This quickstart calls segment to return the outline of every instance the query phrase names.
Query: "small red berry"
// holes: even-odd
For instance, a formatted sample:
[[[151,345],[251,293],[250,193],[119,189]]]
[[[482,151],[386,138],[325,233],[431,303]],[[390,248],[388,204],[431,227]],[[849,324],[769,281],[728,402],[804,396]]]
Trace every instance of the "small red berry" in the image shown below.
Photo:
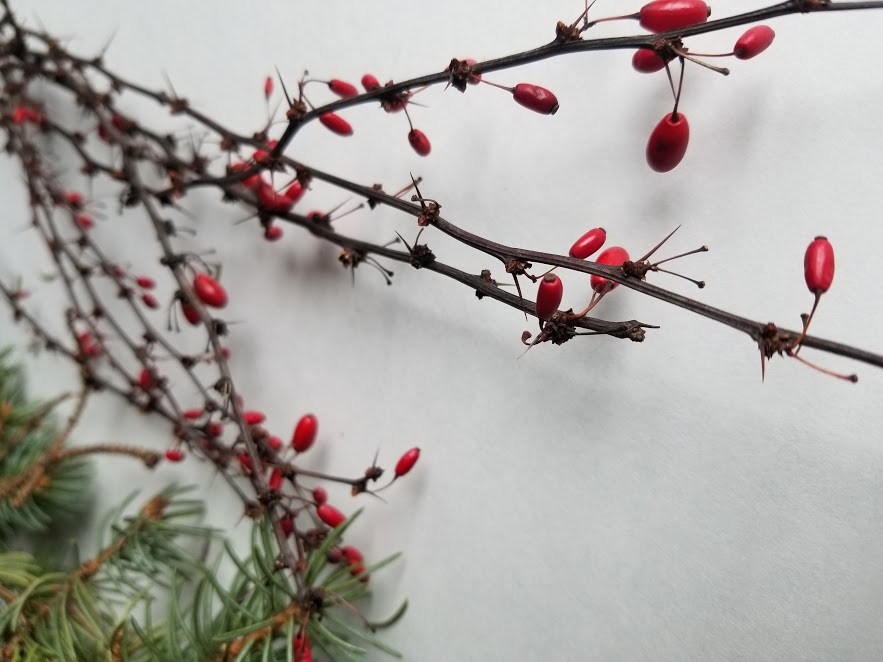
[[[298,201],[303,195],[305,191],[303,186],[300,181],[296,180],[286,189],[284,196],[291,201],[292,205]]]
[[[204,273],[197,273],[193,282],[193,288],[196,295],[205,305],[217,308],[223,308],[227,303],[227,294],[223,287],[212,277]]]
[[[205,413],[203,409],[189,409],[182,412],[182,417],[188,420],[197,420],[202,417]]]
[[[516,102],[529,109],[542,114],[554,115],[559,110],[559,105],[556,97],[551,91],[536,85],[522,83],[517,85],[513,91],[513,97]]]
[[[253,157],[254,161],[259,164],[264,163],[268,161],[270,157],[270,150],[274,149],[279,142],[276,140],[270,140],[267,144],[265,149],[259,149],[254,152]]]
[[[192,325],[198,325],[201,321],[200,315],[197,309],[193,306],[182,301],[181,304],[181,311],[186,320]]]
[[[139,374],[138,384],[141,388],[145,390],[149,390],[154,387],[155,384],[150,372],[147,368],[142,368]]]
[[[279,240],[283,235],[283,229],[277,225],[271,224],[265,228],[264,234],[265,240],[273,242]]]
[[[264,82],[264,93],[265,99],[269,99],[272,94],[274,87],[274,83],[272,77],[267,76]]]
[[[151,309],[156,309],[159,307],[159,303],[154,295],[148,292],[142,293],[141,299],[145,306]]]
[[[296,452],[305,452],[312,446],[316,438],[318,430],[318,419],[312,414],[305,414],[298,422],[292,435],[291,444]]]
[[[80,209],[83,205],[83,198],[81,194],[77,192],[67,192],[64,196],[65,201],[72,207],[75,209]]]
[[[569,256],[579,259],[586,259],[593,254],[603,246],[606,240],[606,231],[601,227],[590,230],[576,241],[570,249]]]
[[[317,507],[317,514],[322,521],[323,522],[330,527],[335,528],[339,526],[346,521],[346,516],[339,510],[327,503],[323,503]]]
[[[655,0],[642,7],[639,13],[639,21],[642,27],[653,32],[664,32],[706,22],[710,14],[710,7],[702,0]]]
[[[327,128],[337,135],[348,136],[353,134],[353,130],[350,124],[340,116],[330,112],[320,115],[319,118],[320,122]]]
[[[428,139],[422,131],[413,128],[408,134],[408,138],[409,142],[416,153],[421,156],[427,156],[431,150],[431,145]]]
[[[151,278],[145,276],[141,276],[136,278],[136,282],[139,287],[146,289],[153,289],[155,286],[155,281]]]
[[[275,435],[270,435],[268,439],[268,443],[270,447],[274,450],[278,450],[282,447],[283,443],[282,439]]]
[[[225,346],[221,346],[220,349],[220,353],[223,359],[225,360],[229,360],[231,353],[229,347]]]
[[[370,92],[380,88],[381,86],[379,81],[376,77],[371,74],[366,74],[361,78],[361,83],[364,88],[367,92]]]
[[[250,457],[244,452],[238,455],[237,458],[241,469],[245,474],[250,474],[252,470],[252,465]]]
[[[290,536],[293,531],[293,519],[289,516],[285,516],[280,519],[280,525],[285,536]]]
[[[101,346],[96,340],[94,335],[88,331],[84,331],[77,336],[77,339],[80,351],[85,357],[95,358],[100,356],[103,354],[103,350]]]
[[[247,188],[257,191],[263,181],[259,174],[253,174],[238,182]],[[229,168],[230,173],[249,171],[253,166],[252,164],[243,162],[233,163]],[[270,155],[266,151],[265,154]]]
[[[804,265],[805,282],[810,292],[817,295],[827,292],[833,281],[835,265],[833,248],[829,241],[823,236],[817,236],[808,247],[805,254]]]
[[[264,421],[265,417],[264,413],[257,411],[245,411],[243,414],[243,421],[248,425],[258,425]]]
[[[634,54],[632,60],[632,65],[635,70],[641,73],[655,73],[665,68],[666,61],[653,50],[649,49],[639,49]]]
[[[322,487],[315,487],[312,492],[313,499],[317,506],[327,502],[328,496],[326,489]]]
[[[363,557],[362,553],[358,549],[353,546],[346,546],[342,548],[342,552],[344,557],[349,564],[355,564],[363,561]]]
[[[79,227],[84,230],[88,230],[92,228],[95,224],[93,219],[89,215],[81,214],[76,217],[76,222]]]
[[[271,490],[275,491],[279,491],[282,486],[284,478],[281,468],[276,467],[272,471],[268,480],[268,485]]]
[[[615,246],[607,249],[600,254],[597,260],[598,264],[614,266],[621,266],[624,262],[629,260],[628,252],[622,247]],[[611,286],[610,289],[615,288],[618,284],[604,277],[592,275],[590,280],[593,290],[599,291],[609,282]]]
[[[257,190],[257,197],[259,205],[269,211],[280,213],[284,213],[289,211],[293,205],[293,201],[285,195],[275,191],[272,185],[268,182],[262,181]]]
[[[295,636],[293,645],[294,649],[294,662],[313,662],[310,643],[305,633],[303,634],[299,633]]]
[[[179,462],[183,460],[185,455],[183,451],[179,449],[168,449],[165,453],[166,459],[172,462]]]
[[[652,132],[648,141],[646,149],[646,159],[652,170],[661,173],[671,171],[681,162],[685,155],[689,139],[689,127],[686,117],[681,113],[675,115],[669,112],[657,125]]]
[[[223,432],[223,425],[220,421],[216,421],[208,424],[206,431],[207,435],[211,437],[220,437]]]
[[[358,94],[357,88],[353,85],[347,82],[337,79],[333,79],[328,82],[328,86],[331,91],[342,98],[347,98],[355,96]]]
[[[736,58],[744,60],[750,59],[758,55],[767,49],[772,43],[776,34],[770,27],[763,25],[759,25],[749,29],[739,38],[734,47],[734,54]]]
[[[538,318],[544,321],[550,319],[557,311],[563,296],[563,283],[557,275],[548,272],[543,278],[539,285],[536,302],[536,313]]]
[[[401,477],[410,472],[420,457],[420,448],[414,447],[405,452],[398,461],[395,468],[395,478]]]

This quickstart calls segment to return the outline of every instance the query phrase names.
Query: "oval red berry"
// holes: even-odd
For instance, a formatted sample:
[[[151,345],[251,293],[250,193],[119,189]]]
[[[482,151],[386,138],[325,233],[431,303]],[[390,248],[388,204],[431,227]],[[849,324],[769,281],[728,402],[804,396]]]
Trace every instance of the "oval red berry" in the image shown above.
[[[428,139],[422,131],[413,128],[408,135],[409,142],[415,152],[422,156],[427,156],[431,150],[431,145]]]
[[[763,25],[759,25],[751,28],[744,33],[735,44],[734,49],[734,54],[736,58],[744,60],[750,59],[758,55],[767,49],[772,43],[775,37],[775,33],[770,27]]]
[[[811,293],[818,295],[826,292],[830,287],[833,281],[835,265],[833,247],[825,237],[819,235],[807,248],[804,261],[805,279],[806,284]]]
[[[544,88],[535,85],[522,83],[517,85],[513,91],[513,97],[516,102],[529,109],[542,114],[554,115],[558,111],[559,107],[558,100],[552,92]]]
[[[283,231],[281,227],[277,225],[271,225],[266,228],[265,227],[264,236],[266,240],[271,242],[279,240],[283,235]]]
[[[639,49],[634,54],[632,58],[632,65],[635,70],[641,73],[655,73],[665,68],[666,61],[653,50],[649,49]]]
[[[367,92],[370,92],[380,88],[381,86],[378,79],[371,74],[366,74],[361,78],[361,83],[364,88]]]
[[[327,128],[337,135],[348,136],[353,134],[353,130],[350,124],[340,116],[330,112],[320,115],[319,118],[320,122]]]
[[[639,21],[642,27],[653,32],[664,32],[706,22],[710,14],[710,8],[703,0],[656,0],[643,6],[639,13]]]
[[[586,259],[593,254],[603,246],[606,240],[606,231],[601,227],[592,229],[586,233],[575,242],[570,249],[569,256],[579,259]]]
[[[398,461],[395,468],[395,478],[401,477],[409,473],[418,460],[420,455],[420,449],[416,447],[405,452]]]
[[[201,319],[198,310],[193,306],[189,304],[182,302],[181,305],[181,310],[182,314],[188,322],[192,325],[198,325],[201,321]]]
[[[349,98],[357,95],[358,91],[356,87],[348,82],[337,79],[333,79],[329,81],[328,86],[331,91],[342,98]]]
[[[165,456],[168,461],[175,462],[181,462],[184,458],[184,452],[179,449],[170,449],[165,452]]]
[[[317,507],[317,514],[323,523],[324,522],[328,527],[336,528],[346,521],[346,516],[339,510],[327,503],[323,503]]]
[[[563,295],[563,283],[557,275],[549,273],[545,275],[539,285],[536,302],[536,314],[539,319],[544,321],[550,319],[557,311],[560,305]]]
[[[312,446],[316,438],[318,430],[318,421],[315,415],[309,414],[305,414],[298,422],[293,433],[291,442],[292,446],[296,452],[305,452]]]
[[[622,247],[615,246],[607,249],[600,254],[597,260],[599,264],[614,266],[621,266],[624,262],[629,260],[628,252]],[[605,277],[593,275],[590,280],[593,290],[598,291],[604,287],[607,283],[611,284],[610,290],[619,285]]]
[[[193,286],[194,292],[201,302],[208,306],[219,308],[223,308],[227,303],[227,294],[223,287],[212,277],[204,273],[197,273],[194,279]]]
[[[689,140],[689,126],[686,118],[681,112],[676,115],[669,112],[657,125],[651,134],[646,147],[646,157],[648,165],[656,172],[668,172],[675,168],[685,156]]]
[[[243,421],[248,425],[258,425],[265,420],[265,416],[262,412],[258,411],[245,411],[243,414]]]
[[[313,499],[317,506],[326,503],[328,498],[327,490],[322,487],[315,487],[312,492]]]

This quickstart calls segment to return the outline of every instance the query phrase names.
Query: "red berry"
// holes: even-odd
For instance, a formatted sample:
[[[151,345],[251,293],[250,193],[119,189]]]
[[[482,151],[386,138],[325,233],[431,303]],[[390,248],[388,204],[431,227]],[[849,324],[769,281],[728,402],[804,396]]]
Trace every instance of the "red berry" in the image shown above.
[[[355,564],[363,561],[363,556],[361,552],[356,548],[352,546],[346,546],[342,548],[342,552],[344,557],[349,564]]]
[[[303,195],[305,191],[302,184],[296,179],[286,190],[284,196],[290,200],[292,205],[298,201]]]
[[[420,448],[414,447],[404,453],[397,462],[395,469],[395,478],[401,477],[409,473],[420,457]]]
[[[79,334],[77,338],[80,351],[85,357],[95,358],[100,356],[103,354],[103,350],[100,344],[96,340],[94,335],[90,331],[86,331]]]
[[[350,124],[340,116],[330,112],[320,115],[319,118],[320,122],[327,128],[337,135],[348,136],[353,134],[353,130]]]
[[[189,409],[182,412],[182,416],[187,420],[196,420],[202,417],[204,413],[204,409]]]
[[[739,38],[734,47],[734,54],[736,58],[744,60],[750,59],[758,55],[767,49],[771,44],[775,36],[775,32],[770,27],[763,25],[759,25],[749,29]]]
[[[649,49],[639,49],[634,54],[632,60],[632,65],[635,70],[641,73],[652,73],[657,72],[665,68],[666,61],[653,50]]]
[[[807,248],[804,261],[805,281],[810,292],[817,295],[827,292],[833,282],[835,264],[833,248],[829,241],[823,236],[818,236]]]
[[[145,276],[141,276],[136,278],[136,282],[139,287],[146,289],[153,289],[155,286],[155,281],[151,278]]]
[[[272,470],[272,471],[268,480],[269,489],[276,491],[280,490],[282,486],[284,477],[281,469],[277,467]]]
[[[614,266],[621,266],[624,262],[629,260],[629,256],[626,250],[621,247],[615,246],[607,249],[600,254],[597,260],[598,264]],[[610,289],[615,288],[618,284],[604,277],[592,275],[590,280],[593,290],[598,291],[609,282],[611,285]]]
[[[521,105],[529,109],[542,114],[554,115],[559,110],[559,105],[556,97],[551,91],[536,85],[521,83],[514,88],[513,95],[514,100]]]
[[[155,309],[159,307],[159,303],[154,295],[150,293],[143,293],[141,297],[142,301],[146,307],[151,309]]]
[[[296,452],[305,452],[312,446],[316,438],[318,430],[318,419],[312,414],[305,414],[298,422],[292,435],[291,444]]]
[[[270,156],[270,150],[274,149],[279,142],[276,140],[272,140],[267,143],[266,149],[259,149],[254,152],[253,157],[254,161],[259,164],[263,163],[269,160]]]
[[[142,389],[146,390],[150,390],[155,384],[150,372],[147,368],[142,368],[139,374],[138,384]]]
[[[184,458],[184,452],[179,449],[168,449],[165,453],[166,459],[172,462],[181,462]]]
[[[84,230],[91,229],[94,225],[94,221],[89,215],[81,214],[76,217],[76,222],[79,227]]]
[[[652,170],[662,173],[670,171],[676,167],[684,157],[687,149],[689,138],[689,126],[685,116],[681,112],[676,115],[669,112],[657,125],[652,132],[648,141],[646,149],[646,159]]]
[[[569,256],[579,259],[586,259],[602,247],[606,240],[606,231],[601,227],[590,230],[576,241],[570,249]]]
[[[327,502],[328,496],[327,491],[322,487],[317,487],[313,489],[312,494],[314,502],[318,505],[320,505]]]
[[[258,425],[265,420],[265,416],[262,412],[258,411],[245,411],[243,414],[243,421],[248,425]]]
[[[280,525],[285,536],[290,536],[293,531],[293,519],[289,516],[285,516],[280,519]]]
[[[331,91],[342,98],[347,98],[355,96],[358,94],[357,88],[353,85],[347,82],[337,79],[333,79],[328,82],[328,86]]]
[[[253,174],[238,182],[247,188],[257,191],[263,182],[259,174]],[[250,170],[253,166],[249,163],[241,162],[232,164],[229,168],[230,172],[241,172]],[[269,152],[264,152],[268,156]]]
[[[69,192],[64,195],[65,200],[72,208],[78,209],[83,206],[83,198],[81,194],[77,192]]]
[[[250,457],[244,452],[238,455],[237,458],[241,469],[245,474],[250,474],[252,470],[252,465]]]
[[[303,634],[299,633],[295,636],[293,645],[294,649],[294,662],[313,662],[310,643],[305,633]]]
[[[277,192],[273,189],[272,185],[262,180],[257,190],[257,197],[259,205],[269,211],[280,213],[285,213],[289,211],[293,205],[293,201],[285,195]]]
[[[223,287],[212,277],[204,273],[197,273],[193,282],[193,288],[196,295],[205,305],[217,308],[223,308],[227,303],[227,294]]]
[[[282,439],[279,437],[274,435],[270,435],[268,439],[268,443],[270,447],[274,450],[278,450],[282,447],[283,443]]]
[[[371,74],[366,74],[361,78],[361,83],[364,88],[367,92],[370,92],[380,88],[381,86],[378,79]]]
[[[269,99],[272,94],[274,88],[273,77],[267,76],[264,82],[264,91],[265,99]]]
[[[702,0],[656,0],[643,6],[639,13],[639,21],[642,27],[653,32],[664,32],[706,22],[710,14],[710,7]]]
[[[198,325],[201,321],[200,315],[197,309],[193,306],[182,301],[181,304],[181,311],[186,320],[192,325]]]
[[[543,278],[539,286],[536,302],[536,313],[538,318],[544,321],[550,319],[557,311],[562,299],[563,293],[563,283],[557,275],[548,272]]]
[[[211,437],[218,437],[222,435],[223,431],[223,423],[216,421],[208,424],[206,429],[206,433]]]
[[[276,225],[270,225],[265,228],[264,235],[265,239],[272,242],[280,239],[283,235],[283,230],[280,226]]]
[[[422,156],[427,156],[431,150],[431,146],[429,140],[422,131],[413,128],[408,134],[408,140],[415,152]]]
[[[317,514],[322,521],[323,522],[330,527],[335,528],[339,526],[346,521],[346,516],[339,510],[327,503],[323,503],[317,507]]]

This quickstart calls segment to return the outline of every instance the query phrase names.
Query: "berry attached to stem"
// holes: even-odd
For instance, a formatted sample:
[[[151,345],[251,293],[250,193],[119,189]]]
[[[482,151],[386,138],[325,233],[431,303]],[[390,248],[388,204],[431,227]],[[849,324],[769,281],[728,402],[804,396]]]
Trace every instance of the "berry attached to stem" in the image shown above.
[[[197,273],[194,279],[193,284],[194,292],[203,304],[216,308],[223,308],[227,303],[227,294],[223,287],[212,277],[204,273]]]
[[[758,55],[767,49],[772,43],[775,37],[775,32],[769,27],[765,25],[753,26],[748,30],[739,38],[734,47],[733,53],[737,59],[745,60],[750,59]]]
[[[395,468],[394,480],[405,475],[411,471],[420,457],[420,448],[414,447],[405,452],[398,461]]]
[[[292,435],[291,444],[295,451],[300,453],[309,450],[313,444],[316,438],[318,430],[318,421],[315,415],[311,414],[305,414],[298,422]]]
[[[586,259],[593,254],[603,246],[606,240],[606,231],[602,228],[598,227],[591,230],[586,233],[576,241],[570,249],[569,256],[579,259]]]
[[[416,153],[421,156],[428,156],[431,150],[431,145],[427,137],[422,131],[412,128],[408,134],[408,139],[410,144]]]
[[[547,273],[540,283],[537,295],[536,304],[536,312],[537,316],[541,321],[545,321],[551,318],[557,311],[563,296],[563,283],[557,275],[551,273]]]
[[[341,136],[349,136],[353,134],[352,126],[345,120],[341,117],[331,112],[320,115],[319,118],[320,122],[327,128],[334,133]]]
[[[652,131],[646,147],[646,157],[648,165],[656,172],[662,173],[673,170],[682,160],[685,156],[689,140],[689,127],[686,117],[681,113],[672,112],[665,116]]]

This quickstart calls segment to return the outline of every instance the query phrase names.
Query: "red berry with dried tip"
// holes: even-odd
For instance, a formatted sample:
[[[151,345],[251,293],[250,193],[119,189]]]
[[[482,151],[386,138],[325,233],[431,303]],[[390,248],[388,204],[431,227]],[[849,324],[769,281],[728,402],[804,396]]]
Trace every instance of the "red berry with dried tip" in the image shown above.
[[[179,449],[170,449],[165,452],[165,456],[168,461],[175,462],[181,462],[184,458],[184,452]]]
[[[569,256],[579,259],[586,259],[600,249],[604,244],[606,240],[606,231],[602,228],[598,227],[590,230],[577,240],[570,249]]]
[[[346,521],[346,516],[339,510],[327,503],[323,503],[317,507],[317,514],[321,520],[323,522],[330,527],[335,528],[339,526]]]
[[[342,98],[349,98],[357,95],[358,91],[355,86],[347,82],[337,79],[333,79],[328,82],[328,86],[331,91]]]
[[[810,292],[818,296],[828,291],[833,281],[835,265],[833,248],[829,241],[823,236],[818,236],[808,247],[805,254],[804,265],[805,282]]]
[[[639,21],[642,27],[653,32],[664,32],[706,22],[710,14],[710,8],[703,0],[656,0],[643,6],[639,13]]]
[[[326,503],[328,498],[327,490],[322,487],[315,487],[312,492],[313,499],[317,506]]]
[[[222,308],[227,305],[227,295],[225,289],[212,277],[204,273],[197,273],[194,279],[193,285],[194,292],[201,302],[209,307]]]
[[[416,447],[405,452],[398,461],[395,468],[395,479],[403,476],[410,472],[420,457],[420,449]]]
[[[318,430],[318,419],[312,414],[305,414],[298,422],[292,435],[291,444],[296,452],[305,452],[312,446],[316,438]]]
[[[558,100],[552,92],[544,88],[535,85],[522,83],[517,85],[513,91],[513,97],[516,102],[529,109],[542,114],[554,115],[558,111],[559,107]]]
[[[632,58],[632,65],[635,70],[641,73],[655,73],[665,68],[666,61],[653,50],[649,49],[639,49],[634,54]]]
[[[431,145],[428,139],[422,131],[413,128],[408,135],[409,142],[415,152],[422,156],[427,156],[431,150]]]
[[[370,92],[380,88],[381,86],[379,81],[376,77],[371,74],[366,74],[361,78],[361,83],[364,88],[367,92]]]
[[[763,25],[753,27],[748,30],[739,38],[734,47],[734,54],[736,58],[744,60],[750,59],[758,55],[767,49],[772,43],[775,37],[775,33],[770,27]]]
[[[323,125],[334,133],[341,136],[349,136],[353,134],[353,130],[350,124],[340,116],[330,112],[319,115],[319,120]]]
[[[603,265],[617,266],[621,266],[624,262],[629,260],[628,252],[622,247],[615,246],[607,249],[600,254],[596,262]],[[590,280],[593,290],[598,291],[608,283],[612,284],[610,289],[615,288],[618,284],[604,277],[593,275]]]
[[[543,321],[550,319],[557,311],[560,305],[563,295],[563,283],[557,275],[548,272],[543,278],[539,285],[536,302],[536,313],[538,318]]]
[[[652,132],[648,141],[646,149],[646,157],[648,165],[656,172],[661,173],[671,171],[681,162],[685,155],[689,140],[689,127],[686,117],[681,113],[668,113],[657,125]]]

